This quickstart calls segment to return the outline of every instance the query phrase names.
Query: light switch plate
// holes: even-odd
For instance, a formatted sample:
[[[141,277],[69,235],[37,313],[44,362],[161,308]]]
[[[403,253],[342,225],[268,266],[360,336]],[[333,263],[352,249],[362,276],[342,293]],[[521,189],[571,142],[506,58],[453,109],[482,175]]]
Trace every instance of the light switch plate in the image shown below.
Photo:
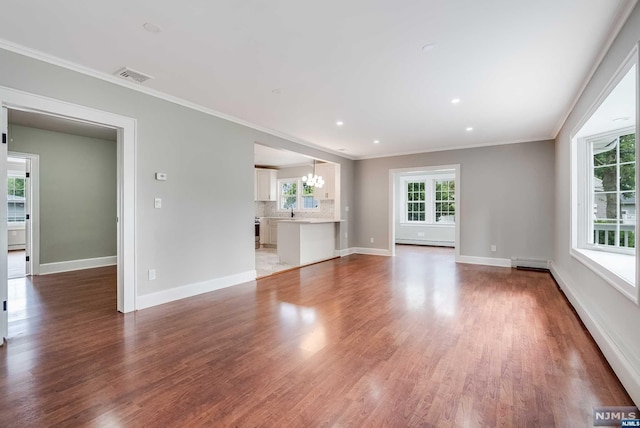
[[[159,181],[166,181],[167,179],[167,174],[165,173],[160,172],[156,172],[155,175],[155,179]]]
[[[160,198],[155,198],[154,201],[154,207],[157,209],[162,208],[162,199]]]

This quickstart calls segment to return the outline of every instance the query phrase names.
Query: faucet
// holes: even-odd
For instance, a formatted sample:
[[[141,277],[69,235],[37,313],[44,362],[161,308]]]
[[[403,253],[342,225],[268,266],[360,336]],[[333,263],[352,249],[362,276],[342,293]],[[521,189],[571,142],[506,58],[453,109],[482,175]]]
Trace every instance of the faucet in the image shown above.
[[[294,213],[294,209],[292,205],[291,210],[291,218],[294,218],[295,214]]]

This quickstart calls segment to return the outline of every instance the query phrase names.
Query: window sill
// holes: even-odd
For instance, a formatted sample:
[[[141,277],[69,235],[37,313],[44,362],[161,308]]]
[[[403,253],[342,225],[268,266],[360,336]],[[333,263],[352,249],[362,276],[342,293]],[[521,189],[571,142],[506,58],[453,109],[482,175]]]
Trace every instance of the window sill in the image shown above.
[[[576,249],[571,249],[572,256],[586,266],[628,298],[638,304],[637,290],[635,286],[636,278],[636,256],[632,255],[585,249]]]
[[[25,222],[9,222],[7,228],[9,230],[24,230],[25,228]]]
[[[430,223],[426,222],[422,223],[416,222],[400,222],[401,227],[402,226],[417,227],[423,227],[427,226],[432,227],[449,227],[453,228],[455,227],[455,223]]]

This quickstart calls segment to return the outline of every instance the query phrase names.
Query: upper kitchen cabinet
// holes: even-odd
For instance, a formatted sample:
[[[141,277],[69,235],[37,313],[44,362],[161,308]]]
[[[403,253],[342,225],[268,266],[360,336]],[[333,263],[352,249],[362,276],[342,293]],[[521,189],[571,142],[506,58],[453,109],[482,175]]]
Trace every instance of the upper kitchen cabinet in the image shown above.
[[[334,200],[336,192],[336,168],[334,164],[330,163],[322,163],[316,165],[316,174],[322,177],[325,183],[323,187],[315,190],[314,194],[317,199],[322,200]]]
[[[277,170],[271,169],[255,168],[255,201],[277,201]]]

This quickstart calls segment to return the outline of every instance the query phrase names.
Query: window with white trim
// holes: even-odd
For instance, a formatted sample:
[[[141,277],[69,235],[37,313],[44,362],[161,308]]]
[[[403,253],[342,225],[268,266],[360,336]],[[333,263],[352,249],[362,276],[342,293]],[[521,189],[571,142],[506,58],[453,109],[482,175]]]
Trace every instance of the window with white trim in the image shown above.
[[[319,210],[319,205],[318,201],[314,196],[314,187],[302,182],[300,179],[294,178],[289,179],[280,179],[277,181],[278,185],[278,211],[288,211],[292,210],[297,211],[315,211]]]
[[[636,156],[638,148],[636,142],[636,102],[637,56],[636,50],[607,89],[608,95],[602,99],[572,138],[572,178],[571,255],[589,268],[626,296],[637,302],[638,292],[636,285],[636,214],[637,210],[636,191]]]
[[[7,219],[9,224],[14,224],[24,222],[26,217],[25,192],[25,176],[9,175],[7,183]]]
[[[435,196],[434,203],[435,201],[435,223],[446,223],[455,224],[455,180],[446,180],[436,179],[434,180]]]
[[[587,144],[590,151],[591,175],[590,203],[593,208],[593,220],[590,225],[591,229],[588,238],[588,243],[605,250],[614,249],[632,253],[635,248],[636,220],[636,177],[635,133],[630,129],[615,132],[610,134],[591,139],[587,138]]]
[[[406,221],[410,223],[413,222],[426,222],[426,209],[425,180],[420,180],[418,181],[408,181],[406,184]]]
[[[424,175],[409,175],[400,177],[400,182],[402,195],[400,199],[401,208],[400,213],[400,222],[405,224],[428,225],[438,224],[455,225],[455,181],[451,175],[444,176],[434,174]]]

